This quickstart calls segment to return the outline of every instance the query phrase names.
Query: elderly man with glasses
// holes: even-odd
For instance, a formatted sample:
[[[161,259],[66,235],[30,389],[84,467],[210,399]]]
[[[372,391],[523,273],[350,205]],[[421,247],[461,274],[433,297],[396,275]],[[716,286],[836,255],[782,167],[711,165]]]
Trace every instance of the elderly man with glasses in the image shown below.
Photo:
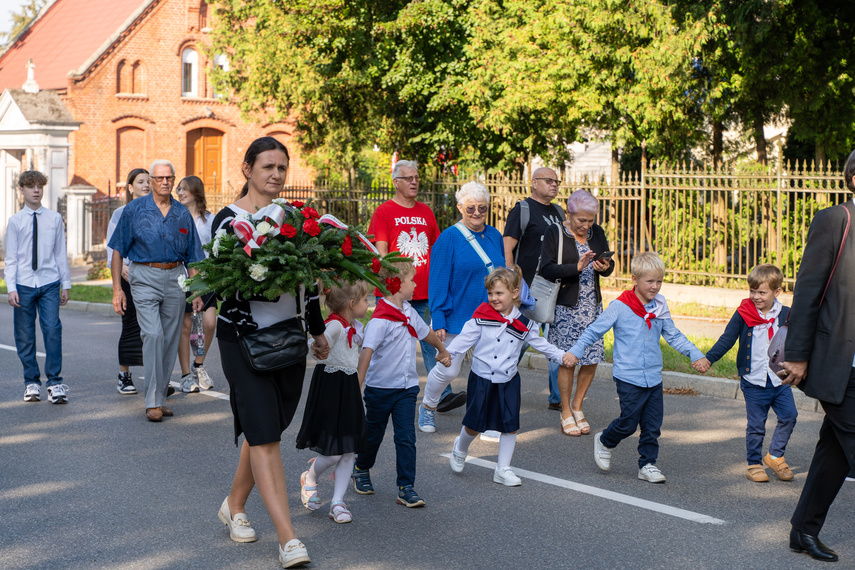
[[[122,316],[126,308],[126,299],[120,283],[122,258],[130,259],[129,280],[136,308],[143,344],[146,416],[149,421],[160,422],[164,416],[172,416],[173,412],[164,406],[170,377],[175,362],[186,300],[178,280],[185,275],[187,264],[204,258],[194,221],[188,209],[170,195],[176,178],[174,166],[167,160],[155,160],[149,169],[153,188],[151,193],[126,205],[108,245],[119,254],[112,257],[111,270],[113,277],[113,305],[116,312]],[[193,310],[202,309],[202,298],[193,300]],[[196,269],[189,269],[189,276],[195,275]]]
[[[434,213],[429,206],[417,200],[419,189],[418,165],[417,161],[399,160],[392,169],[392,178],[396,193],[394,197],[379,206],[372,216],[368,230],[373,236],[375,245],[383,256],[392,251],[412,258],[416,271],[416,288],[410,304],[426,322],[430,323],[428,302],[429,290],[430,256],[431,250],[440,233]],[[465,393],[453,394],[449,386],[442,396],[438,410],[444,412],[465,404]],[[427,373],[435,366],[435,349],[422,340],[421,350]]]
[[[550,225],[561,223],[566,218],[560,205],[551,203],[558,193],[560,181],[555,171],[550,168],[541,167],[532,172],[531,196],[518,202],[508,214],[503,234],[504,252],[507,266],[512,267],[515,263],[520,266],[526,283],[530,285],[536,273],[541,251],[541,245],[544,233]],[[561,411],[557,378],[559,365],[549,362],[549,386],[548,409]],[[528,346],[524,344],[520,357]]]

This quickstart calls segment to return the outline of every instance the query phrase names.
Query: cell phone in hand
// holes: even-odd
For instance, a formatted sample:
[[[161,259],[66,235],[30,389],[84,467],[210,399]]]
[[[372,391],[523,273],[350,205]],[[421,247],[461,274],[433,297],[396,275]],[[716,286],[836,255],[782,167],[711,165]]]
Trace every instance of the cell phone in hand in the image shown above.
[[[595,257],[595,260],[599,261],[604,260],[610,260],[613,256],[616,253],[613,251],[608,251],[601,253]]]

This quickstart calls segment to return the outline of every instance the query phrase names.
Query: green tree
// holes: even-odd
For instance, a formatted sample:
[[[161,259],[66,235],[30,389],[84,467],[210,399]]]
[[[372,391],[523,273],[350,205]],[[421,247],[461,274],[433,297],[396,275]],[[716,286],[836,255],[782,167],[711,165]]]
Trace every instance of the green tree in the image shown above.
[[[7,43],[16,37],[21,33],[38,14],[43,7],[47,4],[47,0],[30,0],[21,5],[18,11],[13,11],[11,15],[12,20],[10,28],[8,32],[0,32],[0,39],[3,43]]]

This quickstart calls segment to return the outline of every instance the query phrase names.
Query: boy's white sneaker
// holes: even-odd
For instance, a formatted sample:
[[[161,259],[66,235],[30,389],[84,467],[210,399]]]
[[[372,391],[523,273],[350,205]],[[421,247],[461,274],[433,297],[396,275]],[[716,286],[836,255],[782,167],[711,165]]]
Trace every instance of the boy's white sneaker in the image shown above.
[[[36,402],[40,401],[41,393],[40,389],[40,385],[36,383],[27,383],[25,389],[25,393],[23,399],[26,402]]]
[[[647,481],[651,483],[665,483],[666,478],[659,469],[658,467],[653,464],[647,464],[638,471],[638,479]]]
[[[519,486],[522,484],[522,480],[514,473],[510,467],[506,467],[498,468],[497,466],[493,476],[493,481],[510,487]]]
[[[604,472],[609,471],[610,467],[611,451],[601,443],[602,432],[598,432],[594,438],[594,460],[598,468]]]
[[[58,385],[48,386],[47,389],[49,400],[52,404],[67,404],[67,397],[68,387],[62,383]]]
[[[457,451],[457,447],[459,442],[460,436],[457,436],[454,441],[450,457],[450,466],[453,472],[460,473],[464,469],[466,457],[469,453]]]

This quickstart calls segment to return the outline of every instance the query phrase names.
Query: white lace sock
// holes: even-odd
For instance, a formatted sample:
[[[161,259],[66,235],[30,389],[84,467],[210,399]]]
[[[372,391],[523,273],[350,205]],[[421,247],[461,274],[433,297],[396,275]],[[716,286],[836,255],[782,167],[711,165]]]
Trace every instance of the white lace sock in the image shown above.
[[[510,466],[511,461],[515,447],[516,438],[516,434],[502,433],[500,436],[497,466],[499,469]]]
[[[351,481],[351,476],[355,459],[355,453],[344,453],[341,457],[335,469],[335,480],[333,501],[342,501]]]
[[[457,448],[458,452],[468,453],[469,447],[476,437],[476,435],[470,435],[466,432],[466,428],[462,426],[460,433]]]
[[[334,465],[343,457],[339,455],[329,456],[318,455],[309,469],[305,479],[306,485],[312,486],[316,484],[322,473]]]

